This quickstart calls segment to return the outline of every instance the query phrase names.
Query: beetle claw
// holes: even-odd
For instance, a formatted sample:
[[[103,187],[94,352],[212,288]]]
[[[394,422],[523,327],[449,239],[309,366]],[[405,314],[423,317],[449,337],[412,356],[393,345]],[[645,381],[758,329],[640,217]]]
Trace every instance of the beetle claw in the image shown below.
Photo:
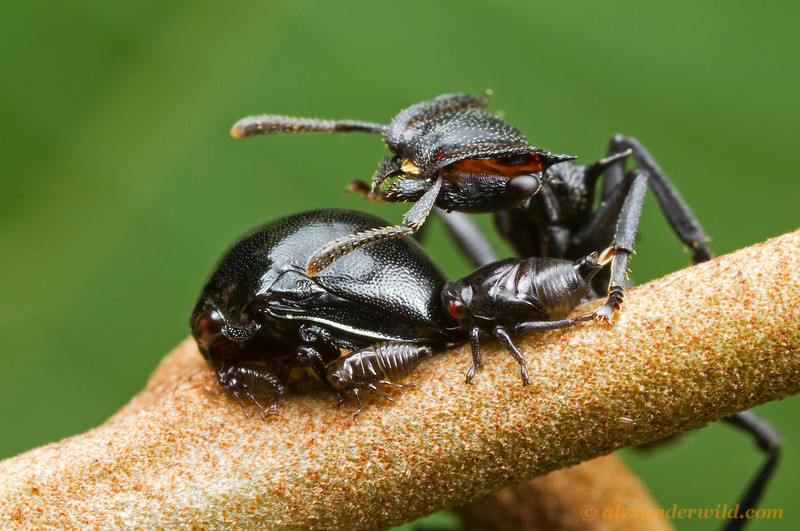
[[[281,416],[280,412],[278,410],[277,406],[280,397],[276,397],[271,403],[268,410],[268,414],[270,415],[274,415]]]

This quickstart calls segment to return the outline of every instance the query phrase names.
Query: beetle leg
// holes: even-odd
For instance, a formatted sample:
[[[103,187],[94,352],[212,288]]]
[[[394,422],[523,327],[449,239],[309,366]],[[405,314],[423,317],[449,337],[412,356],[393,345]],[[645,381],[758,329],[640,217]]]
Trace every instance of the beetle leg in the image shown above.
[[[493,329],[493,334],[519,364],[520,366],[521,377],[525,386],[531,385],[527,370],[525,359],[514,344],[507,332],[503,328],[498,326]]]
[[[239,404],[246,418],[249,419],[249,413],[248,413],[246,408],[240,397],[239,391],[235,389],[231,389],[230,391],[232,395]]]
[[[673,230],[683,243],[693,251],[693,263],[697,263],[711,259],[713,255],[706,245],[708,239],[698,221],[667,176],[644,146],[636,138],[618,135],[612,138],[609,148],[609,153],[631,150],[639,168],[646,172],[649,178],[649,185],[652,190],[665,217]],[[608,168],[611,173],[608,186],[612,186],[622,170],[620,164],[615,168]],[[604,193],[606,190],[604,182]]]
[[[473,366],[468,371],[466,375],[466,384],[472,384],[472,380],[477,370],[482,364],[482,359],[480,349],[480,329],[476,327],[472,329],[470,336],[470,343],[473,359]]]
[[[758,447],[767,455],[767,459],[753,480],[737,505],[739,515],[745,515],[756,506],[777,464],[781,442],[780,436],[768,423],[753,412],[748,410],[724,418],[723,421],[750,434],[754,439]],[[739,530],[750,520],[746,518],[736,518],[728,521],[724,529],[728,531]]]
[[[245,390],[246,396],[256,405],[260,412],[262,419],[266,420],[266,412],[264,408],[258,401],[255,397],[249,390]],[[270,412],[272,409],[272,404],[270,407]]]
[[[392,387],[401,389],[407,387],[416,387],[417,385],[418,384],[412,383],[402,384],[394,382],[387,380],[378,380],[378,383]]]
[[[514,328],[514,335],[534,331],[541,331],[559,329],[571,327],[584,322],[589,321],[595,318],[594,312],[573,318],[567,318],[559,320],[545,321],[532,321],[518,324]]]
[[[363,404],[360,399],[359,392],[359,388],[355,388],[350,392],[358,406],[358,408],[353,415],[354,421],[358,415],[364,408]]]
[[[367,387],[377,394],[382,396],[391,402],[396,402],[393,398],[380,389],[372,383],[369,383],[365,385]]]
[[[325,382],[327,377],[327,370],[322,356],[318,351],[318,350],[311,346],[301,346],[298,350],[298,356],[303,359],[308,361],[309,366],[314,373],[321,381]]]

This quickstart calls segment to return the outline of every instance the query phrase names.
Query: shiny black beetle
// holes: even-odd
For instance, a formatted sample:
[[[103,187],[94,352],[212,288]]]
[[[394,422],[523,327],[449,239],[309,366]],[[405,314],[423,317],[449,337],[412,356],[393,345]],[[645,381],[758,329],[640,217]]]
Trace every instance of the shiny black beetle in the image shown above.
[[[355,231],[364,230],[382,221],[378,218],[355,212],[336,210],[316,210],[283,218],[263,227],[236,243],[221,260],[205,287],[191,317],[192,332],[204,357],[217,371],[220,384],[238,397],[254,387],[273,390],[276,395],[270,407],[272,414],[295,367],[305,367],[324,382],[327,377],[326,365],[338,358],[343,350],[356,350],[376,342],[387,341],[437,345],[448,341],[438,297],[447,280],[416,243],[410,240],[381,242],[344,257],[315,277],[306,274],[305,262],[310,252],[327,242]]]
[[[268,224],[235,244],[222,259],[205,287],[191,317],[192,332],[204,357],[217,371],[221,386],[238,399],[272,391],[276,394],[268,411],[274,413],[294,368],[305,368],[337,390],[340,397],[353,389],[374,383],[362,374],[343,387],[331,378],[330,365],[340,357],[342,350],[357,351],[378,342],[437,346],[470,340],[474,363],[467,376],[468,383],[481,363],[479,339],[487,335],[497,337],[520,364],[523,382],[529,384],[525,362],[509,337],[526,331],[569,327],[592,318],[591,314],[573,318],[566,317],[590,292],[591,279],[601,267],[594,254],[574,261],[534,258],[505,260],[490,264],[457,281],[449,283],[417,243],[409,239],[381,241],[346,255],[312,278],[305,272],[305,259],[319,244],[382,222],[377,217],[346,210],[317,210],[290,216]],[[389,349],[377,353],[370,362],[388,363]]]

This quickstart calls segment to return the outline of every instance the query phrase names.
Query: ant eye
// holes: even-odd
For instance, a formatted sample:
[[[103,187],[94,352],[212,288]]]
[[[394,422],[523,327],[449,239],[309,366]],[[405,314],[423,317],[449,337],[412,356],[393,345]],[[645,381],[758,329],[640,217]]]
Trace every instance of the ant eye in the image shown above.
[[[461,320],[466,317],[466,312],[465,305],[459,301],[454,300],[449,303],[448,309],[449,313],[454,319]]]
[[[522,176],[513,177],[509,182],[507,186],[507,191],[510,196],[519,199],[525,199],[530,197],[538,191],[541,185],[541,181],[535,175],[520,175]]]
[[[497,159],[498,163],[506,166],[513,167],[517,167],[522,166],[526,164],[530,164],[531,154],[518,154],[510,156]]]

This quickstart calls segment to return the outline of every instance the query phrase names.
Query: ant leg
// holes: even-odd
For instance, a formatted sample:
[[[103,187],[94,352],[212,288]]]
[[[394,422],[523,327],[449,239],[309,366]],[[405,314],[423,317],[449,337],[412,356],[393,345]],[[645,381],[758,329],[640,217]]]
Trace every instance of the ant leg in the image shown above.
[[[442,177],[435,179],[432,185],[414,205],[405,215],[403,220],[405,225],[415,231],[424,223],[433,208],[441,190],[442,184]]]
[[[586,167],[587,183],[592,186],[596,183],[597,178],[602,174],[605,176],[603,182],[602,197],[606,197],[612,191],[622,182],[624,175],[624,162],[632,153],[631,148],[626,150],[614,151],[609,150],[609,154],[604,158]]]
[[[595,318],[602,322],[611,323],[614,312],[620,308],[623,301],[629,256],[633,251],[633,247],[648,184],[648,176],[641,169],[635,168],[624,176],[622,183],[604,200],[589,222],[573,240],[574,245],[584,246],[590,244],[597,234],[602,233],[602,227],[616,226],[613,244],[613,253],[607,302],[595,311]]]
[[[439,177],[407,213],[404,217],[404,225],[381,227],[360,232],[339,239],[325,245],[311,254],[307,261],[306,266],[307,273],[311,276],[316,275],[338,259],[362,247],[386,240],[400,238],[415,233],[430,213],[440,192],[443,180]]]
[[[613,153],[630,149],[639,168],[646,172],[650,179],[648,184],[654,193],[661,209],[672,229],[685,245],[692,249],[693,253],[692,263],[697,263],[711,259],[713,255],[706,245],[708,239],[698,221],[667,176],[644,146],[636,138],[617,135],[610,141],[609,152]],[[613,185],[616,178],[614,172],[621,172],[621,164],[614,168],[608,168],[611,172],[609,186]],[[604,194],[606,190],[604,181]]]
[[[738,515],[746,515],[748,510],[755,508],[777,464],[781,442],[780,436],[767,422],[752,411],[748,410],[726,417],[722,420],[751,435],[757,446],[766,454],[767,459],[757,474],[752,480],[738,504]],[[748,522],[747,518],[730,519],[724,528],[727,531],[739,530]]]
[[[627,153],[627,155],[616,160],[606,166],[602,171],[601,202],[609,197],[622,185],[625,174],[625,160],[633,153],[630,148],[626,149],[620,145],[616,145],[612,139],[607,151],[607,157],[603,160],[608,160],[614,155],[618,155],[621,153]]]
[[[629,256],[633,251],[633,247],[647,188],[648,179],[646,174],[634,168],[631,172],[632,180],[630,190],[626,196],[617,222],[613,245],[613,254],[607,300],[605,304],[596,310],[595,316],[598,321],[611,323],[614,312],[620,308],[624,297],[625,282],[627,277]]]
[[[448,233],[463,256],[476,268],[499,260],[498,255],[484,234],[469,216],[460,212],[451,212],[447,213],[437,208],[436,211],[445,226]]]
[[[350,235],[331,242],[312,253],[306,264],[306,271],[309,276],[315,276],[338,259],[364,246],[391,239],[398,239],[413,233],[413,229],[403,226],[388,226],[368,230]]]

